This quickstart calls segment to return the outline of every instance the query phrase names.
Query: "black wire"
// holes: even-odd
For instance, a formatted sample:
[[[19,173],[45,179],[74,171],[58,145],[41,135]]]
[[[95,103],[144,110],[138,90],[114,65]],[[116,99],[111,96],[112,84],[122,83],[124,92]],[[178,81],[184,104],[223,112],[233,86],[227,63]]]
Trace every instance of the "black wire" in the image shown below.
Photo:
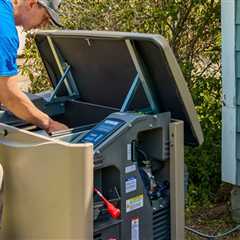
[[[141,149],[138,147],[136,148],[139,153],[141,153],[146,161],[148,160],[148,156],[147,156],[146,152],[145,152]]]
[[[222,234],[214,235],[208,235],[200,232],[190,227],[186,226],[185,227],[186,230],[195,234],[196,235],[201,236],[199,237],[205,238],[209,240],[213,240],[215,239],[224,237],[229,235],[240,229],[240,225],[237,225],[237,226],[226,232]]]

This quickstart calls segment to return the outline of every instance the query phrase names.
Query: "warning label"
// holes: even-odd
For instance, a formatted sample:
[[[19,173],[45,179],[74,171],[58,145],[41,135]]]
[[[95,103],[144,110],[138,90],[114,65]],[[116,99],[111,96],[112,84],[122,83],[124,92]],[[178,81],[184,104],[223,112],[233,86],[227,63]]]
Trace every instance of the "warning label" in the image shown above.
[[[143,194],[136,196],[127,200],[126,201],[126,211],[127,213],[140,208],[143,207],[144,203],[144,201]]]
[[[139,240],[139,218],[135,218],[131,220],[131,240]]]

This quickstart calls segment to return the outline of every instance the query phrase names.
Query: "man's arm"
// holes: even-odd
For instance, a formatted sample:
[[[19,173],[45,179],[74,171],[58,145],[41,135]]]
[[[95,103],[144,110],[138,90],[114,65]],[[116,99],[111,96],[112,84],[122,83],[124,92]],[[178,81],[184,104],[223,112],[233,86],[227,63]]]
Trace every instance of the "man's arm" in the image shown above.
[[[1,227],[2,218],[3,210],[3,169],[1,163],[0,166],[0,229]]]
[[[49,133],[56,131],[68,129],[65,125],[60,123],[53,120],[47,115],[39,110],[18,87],[17,82],[17,75],[12,77],[0,77],[0,102],[5,106],[15,115],[26,122],[31,123],[45,130]]]

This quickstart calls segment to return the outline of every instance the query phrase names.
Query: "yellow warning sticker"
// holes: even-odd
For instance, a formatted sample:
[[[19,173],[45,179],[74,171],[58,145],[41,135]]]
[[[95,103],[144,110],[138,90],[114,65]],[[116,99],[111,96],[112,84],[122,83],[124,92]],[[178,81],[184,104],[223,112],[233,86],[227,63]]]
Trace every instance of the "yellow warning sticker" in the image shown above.
[[[143,194],[136,196],[127,200],[126,201],[126,211],[127,213],[140,208],[143,207],[144,203],[144,198]]]

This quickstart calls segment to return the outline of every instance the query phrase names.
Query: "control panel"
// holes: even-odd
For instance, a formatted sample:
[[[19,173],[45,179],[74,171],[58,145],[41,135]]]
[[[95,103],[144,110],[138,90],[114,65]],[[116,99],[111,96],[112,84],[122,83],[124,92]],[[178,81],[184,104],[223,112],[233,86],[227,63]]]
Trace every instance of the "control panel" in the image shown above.
[[[74,139],[74,143],[78,142],[79,143],[84,143],[88,142],[93,143],[94,147],[95,148],[104,141],[111,135],[115,132],[121,127],[125,124],[125,121],[119,119],[109,118],[108,118],[98,124],[87,133],[83,136],[79,137],[81,138]]]

